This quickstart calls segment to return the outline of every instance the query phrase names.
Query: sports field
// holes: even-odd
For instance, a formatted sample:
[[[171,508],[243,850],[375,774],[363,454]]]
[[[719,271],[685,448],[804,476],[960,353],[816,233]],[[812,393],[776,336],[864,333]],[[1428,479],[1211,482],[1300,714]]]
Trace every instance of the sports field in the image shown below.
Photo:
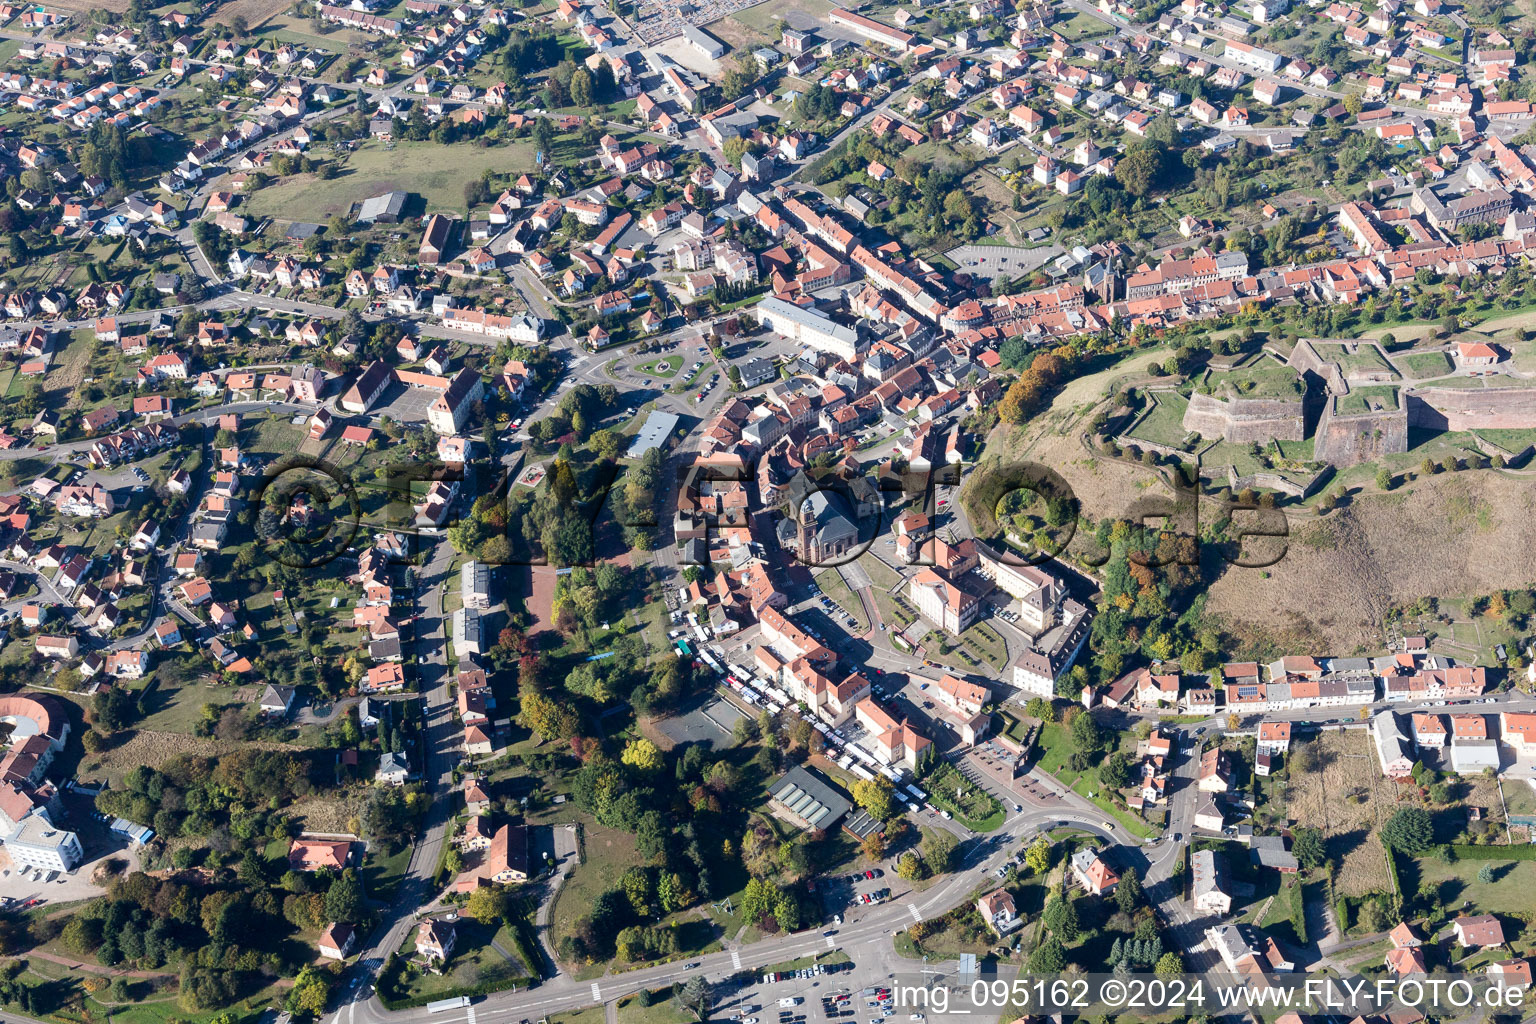
[[[442,146],[427,142],[399,142],[390,150],[380,141],[369,141],[349,156],[338,177],[325,181],[312,175],[297,175],[264,188],[251,197],[249,205],[252,216],[269,216],[283,220],[323,223],[371,196],[398,189],[423,195],[427,212],[446,211],[466,212],[463,193],[465,183],[479,178],[488,169],[498,173],[529,171],[533,170],[533,146],[531,142],[488,147],[467,144]]]

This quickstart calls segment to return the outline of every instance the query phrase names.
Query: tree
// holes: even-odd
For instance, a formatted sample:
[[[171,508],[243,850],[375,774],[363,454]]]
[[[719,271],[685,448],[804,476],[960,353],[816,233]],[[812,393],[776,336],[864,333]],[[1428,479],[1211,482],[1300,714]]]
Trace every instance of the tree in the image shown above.
[[[1075,941],[1079,934],[1079,924],[1077,912],[1074,903],[1063,888],[1058,888],[1057,892],[1047,901],[1042,914],[1042,918],[1050,932],[1065,942]]]
[[[1361,95],[1357,93],[1351,93],[1344,98],[1344,106],[1347,114],[1351,116],[1358,117],[1363,108],[1363,100]]]
[[[872,779],[861,780],[854,785],[852,792],[855,801],[873,817],[881,821],[887,821],[896,814],[896,805],[893,795],[893,784],[883,776],[876,776]]]
[[[1028,972],[1040,974],[1053,974],[1061,972],[1066,963],[1065,950],[1061,941],[1053,934],[1047,936],[1031,954],[1027,962]]]
[[[1433,844],[1433,823],[1428,811],[1417,807],[1409,807],[1397,810],[1381,830],[1380,838],[1394,849],[1409,855],[1417,855],[1426,851]]]
[[[1381,899],[1370,899],[1361,904],[1360,908],[1359,925],[1365,932],[1380,932],[1389,927],[1393,919],[1389,909]]]
[[[1111,789],[1121,789],[1128,785],[1131,777],[1129,761],[1123,753],[1117,752],[1109,757],[1099,768],[1099,779],[1104,786]]]
[[[1156,975],[1166,977],[1181,974],[1184,970],[1184,965],[1181,957],[1177,953],[1169,952],[1164,954],[1158,959],[1154,970]]]
[[[958,841],[952,833],[944,829],[926,830],[921,845],[922,858],[933,874],[945,874],[954,868],[954,855],[958,847]]]
[[[706,1019],[710,1006],[709,985],[701,975],[695,973],[677,991],[675,999],[681,1009],[693,1013],[700,1022]]]
[[[1389,491],[1393,488],[1394,477],[1390,470],[1386,468],[1381,468],[1376,475],[1375,482],[1378,489],[1384,491]]]
[[[106,732],[112,732],[128,727],[139,717],[139,706],[137,696],[125,689],[113,687],[99,691],[93,699],[92,708],[92,719],[94,725]]]
[[[1132,913],[1140,902],[1143,892],[1138,873],[1134,868],[1127,868],[1120,880],[1115,891],[1115,899],[1118,909],[1122,912],[1128,914]]]
[[[364,902],[362,890],[354,869],[347,869],[333,881],[325,896],[325,909],[327,917],[331,920],[344,923],[358,923],[364,919]]]
[[[1321,830],[1317,828],[1299,827],[1292,830],[1292,852],[1302,868],[1313,869],[1322,865],[1326,859],[1326,851]]]
[[[506,891],[502,886],[480,886],[470,894],[465,909],[467,915],[485,926],[504,919],[507,912],[508,903]]]
[[[1036,839],[1025,854],[1025,865],[1033,872],[1038,875],[1043,875],[1049,870],[1051,862],[1051,846],[1043,836]]]
[[[591,105],[593,98],[593,85],[590,73],[583,69],[575,72],[571,77],[569,87],[572,106],[586,107]]]
[[[1069,728],[1073,744],[1074,751],[1090,755],[1098,751],[1102,743],[1102,736],[1097,723],[1090,713],[1081,713],[1073,719]]]
[[[1480,867],[1477,877],[1479,882],[1485,885],[1491,884],[1494,880],[1495,875],[1494,870],[1492,865],[1486,863]]]
[[[317,1017],[324,1013],[330,989],[329,981],[326,975],[311,965],[306,965],[300,971],[288,996],[287,1005],[292,1012]]]
[[[775,886],[756,877],[749,879],[742,897],[740,914],[743,918],[755,922],[770,912],[778,897],[778,892]]]
[[[665,766],[665,760],[660,750],[649,739],[639,738],[628,743],[621,755],[621,761],[641,774],[650,775],[660,772]]]
[[[1114,176],[1124,189],[1133,196],[1144,197],[1152,190],[1162,172],[1162,155],[1159,149],[1149,146],[1139,146],[1125,155],[1116,166]]]
[[[922,861],[915,853],[909,851],[902,854],[897,862],[896,869],[897,875],[904,880],[911,881],[919,880],[926,877],[926,868]]]

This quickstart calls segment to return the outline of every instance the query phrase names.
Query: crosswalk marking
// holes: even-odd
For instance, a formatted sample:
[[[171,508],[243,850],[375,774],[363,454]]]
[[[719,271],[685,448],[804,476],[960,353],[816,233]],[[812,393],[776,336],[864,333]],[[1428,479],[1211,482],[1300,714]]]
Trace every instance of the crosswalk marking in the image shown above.
[[[922,917],[915,903],[908,903],[907,906],[915,921],[922,922]]]
[[[594,1001],[601,1002],[600,986],[597,982],[593,982],[591,988],[592,997]]]
[[[829,949],[835,948],[835,941],[830,937],[826,937],[826,944]]]
[[[473,1006],[468,1008],[467,1015],[467,1024],[476,1024],[476,1014]]]
[[[743,966],[740,955],[738,950],[733,949],[731,952],[731,957],[733,969],[737,970],[741,970]]]

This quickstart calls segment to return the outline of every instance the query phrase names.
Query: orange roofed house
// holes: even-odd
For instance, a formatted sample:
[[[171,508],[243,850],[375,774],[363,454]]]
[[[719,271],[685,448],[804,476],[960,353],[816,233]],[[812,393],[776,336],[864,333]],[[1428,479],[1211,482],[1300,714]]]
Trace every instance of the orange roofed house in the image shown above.
[[[878,754],[892,764],[901,763],[915,771],[935,753],[932,743],[905,722],[898,722],[871,699],[867,698],[858,703],[855,709],[857,723],[866,729],[871,738],[869,745]]]
[[[1005,935],[1016,928],[1022,923],[1017,915],[1015,902],[1008,891],[1000,889],[981,897],[975,906],[983,918],[1000,936]]]
[[[313,871],[325,868],[339,871],[347,867],[351,857],[352,842],[348,841],[337,841],[296,839],[291,842],[288,858],[290,869],[300,871]]]
[[[1453,932],[1458,943],[1463,947],[1477,947],[1482,948],[1502,946],[1505,940],[1500,921],[1492,913],[1483,915],[1459,917],[1452,922]]]
[[[1084,849],[1076,852],[1070,862],[1074,878],[1086,891],[1094,895],[1109,895],[1118,883],[1118,874],[1105,863],[1096,851]]]

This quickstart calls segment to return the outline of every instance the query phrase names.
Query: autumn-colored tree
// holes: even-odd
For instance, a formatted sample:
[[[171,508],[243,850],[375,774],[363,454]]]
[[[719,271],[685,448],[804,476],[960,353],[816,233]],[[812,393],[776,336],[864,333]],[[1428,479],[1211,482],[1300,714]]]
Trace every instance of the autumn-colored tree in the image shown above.
[[[621,761],[642,774],[653,774],[665,767],[665,761],[661,752],[652,741],[644,738],[629,741],[621,755]]]

